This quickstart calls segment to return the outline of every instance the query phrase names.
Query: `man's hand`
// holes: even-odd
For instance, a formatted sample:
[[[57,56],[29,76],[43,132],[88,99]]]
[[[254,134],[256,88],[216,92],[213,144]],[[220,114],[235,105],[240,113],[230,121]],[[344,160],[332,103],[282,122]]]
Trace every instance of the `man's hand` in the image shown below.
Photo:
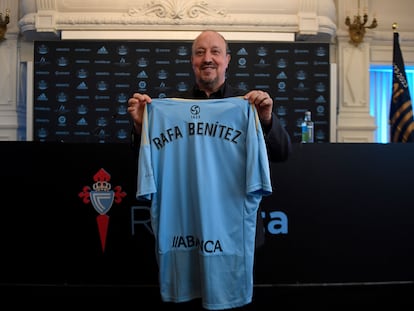
[[[134,125],[136,133],[139,134],[141,133],[143,117],[144,109],[146,104],[150,104],[151,102],[151,97],[146,94],[136,93],[134,93],[132,97],[128,99],[128,111],[130,115],[134,122]]]
[[[243,97],[246,99],[251,103],[254,104],[258,112],[259,118],[262,124],[262,125],[266,126],[270,125],[272,121],[272,117],[273,101],[269,94],[266,92],[258,90],[253,90],[249,92]]]

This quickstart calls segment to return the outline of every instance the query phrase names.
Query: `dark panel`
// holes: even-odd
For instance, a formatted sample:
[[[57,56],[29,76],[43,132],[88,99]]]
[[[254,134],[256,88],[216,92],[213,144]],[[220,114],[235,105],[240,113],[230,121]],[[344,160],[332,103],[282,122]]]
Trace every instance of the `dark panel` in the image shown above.
[[[154,255],[154,240],[150,230],[148,204],[135,200],[136,180],[136,159],[134,153],[127,144],[117,143],[100,144],[80,143],[0,142],[0,181],[3,197],[0,225],[0,244],[2,251],[1,284],[121,285],[157,286],[157,268]],[[274,193],[264,199],[262,204],[266,233],[265,245],[257,250],[255,270],[257,284],[285,284],[353,282],[394,282],[414,280],[412,265],[414,258],[414,210],[412,202],[412,187],[414,144],[295,144],[293,155],[286,163],[271,164]],[[96,175],[103,168],[111,177],[105,179],[108,192],[126,193],[118,202],[113,201],[104,213],[109,219],[104,250],[97,223],[99,213],[91,202],[84,202],[79,195],[88,187],[93,189]]]

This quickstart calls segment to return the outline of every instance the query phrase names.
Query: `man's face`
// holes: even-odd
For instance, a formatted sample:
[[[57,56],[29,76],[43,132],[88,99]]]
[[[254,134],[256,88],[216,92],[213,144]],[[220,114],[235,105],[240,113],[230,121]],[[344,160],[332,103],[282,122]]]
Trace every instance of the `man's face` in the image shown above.
[[[224,83],[227,69],[230,59],[230,55],[227,54],[226,47],[226,43],[220,35],[214,32],[207,31],[199,35],[193,43],[192,55],[191,60],[193,69],[197,83],[201,89],[214,92]]]

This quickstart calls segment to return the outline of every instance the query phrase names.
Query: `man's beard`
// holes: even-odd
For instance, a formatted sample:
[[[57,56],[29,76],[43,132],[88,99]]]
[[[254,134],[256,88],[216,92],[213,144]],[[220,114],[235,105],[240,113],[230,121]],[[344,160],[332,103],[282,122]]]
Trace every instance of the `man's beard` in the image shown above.
[[[218,85],[218,82],[219,80],[217,76],[214,78],[210,79],[206,79],[200,78],[199,81],[200,86],[201,86],[205,89],[209,90],[213,90],[213,92]]]

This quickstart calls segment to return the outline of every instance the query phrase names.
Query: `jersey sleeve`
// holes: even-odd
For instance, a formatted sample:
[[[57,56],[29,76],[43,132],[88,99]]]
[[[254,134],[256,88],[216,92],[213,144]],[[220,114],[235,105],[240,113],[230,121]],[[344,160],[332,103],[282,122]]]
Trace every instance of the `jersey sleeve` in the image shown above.
[[[153,195],[156,191],[156,186],[154,173],[152,159],[150,144],[149,139],[149,105],[146,105],[144,110],[143,119],[141,138],[141,142],[139,151],[138,164],[137,185],[137,189],[136,198],[139,200],[151,200]]]
[[[265,144],[263,131],[260,122],[256,108],[253,104],[249,104],[249,110],[248,131],[246,141],[247,152],[246,169],[246,188],[248,193],[254,193],[263,196],[269,196],[272,192],[272,187],[270,175],[270,167],[268,159],[266,146]]]

